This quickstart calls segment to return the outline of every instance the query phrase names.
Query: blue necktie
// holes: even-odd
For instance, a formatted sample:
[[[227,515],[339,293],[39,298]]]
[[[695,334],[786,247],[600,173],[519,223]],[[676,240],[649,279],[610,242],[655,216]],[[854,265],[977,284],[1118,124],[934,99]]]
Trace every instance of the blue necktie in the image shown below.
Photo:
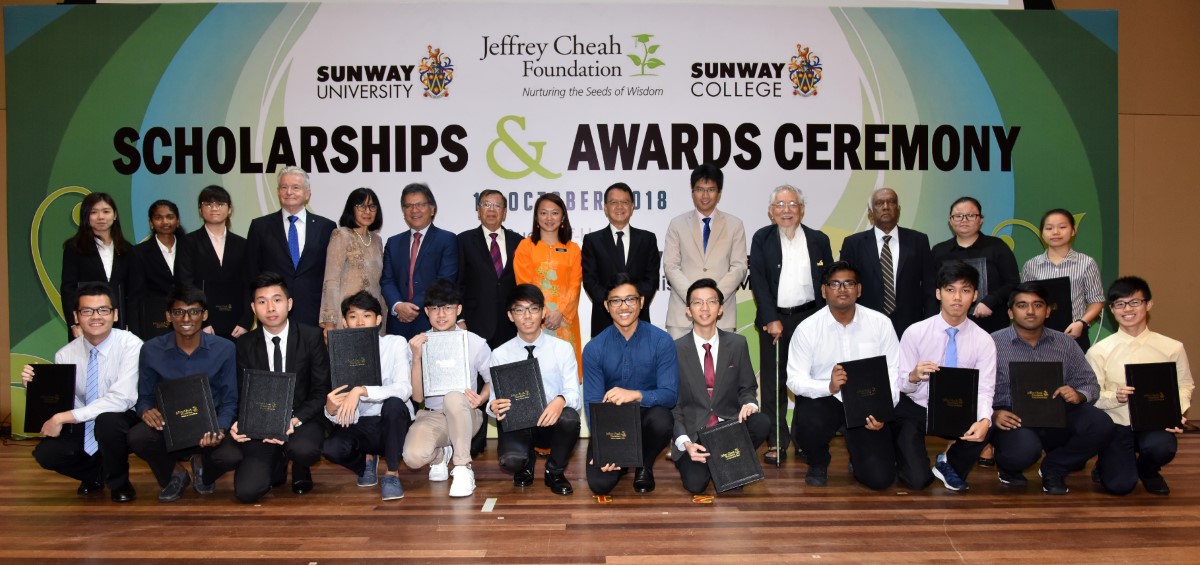
[[[709,240],[711,232],[710,221],[711,223],[711,218],[703,218],[703,244],[704,252],[707,253],[707,247]]]
[[[294,215],[288,217],[290,223],[288,233],[288,247],[294,269],[298,268],[300,258],[299,239],[296,224],[298,217]]]
[[[948,367],[958,367],[957,353],[956,336],[959,330],[956,328],[947,328],[946,331],[949,337],[945,352],[945,357],[943,366]]]
[[[86,405],[90,405],[99,398],[98,385],[99,378],[98,361],[98,349],[92,348],[90,352],[88,361],[85,400]],[[94,432],[95,420],[90,420],[85,423],[84,448],[85,452],[89,455],[94,455],[98,450],[98,443],[95,437]]]

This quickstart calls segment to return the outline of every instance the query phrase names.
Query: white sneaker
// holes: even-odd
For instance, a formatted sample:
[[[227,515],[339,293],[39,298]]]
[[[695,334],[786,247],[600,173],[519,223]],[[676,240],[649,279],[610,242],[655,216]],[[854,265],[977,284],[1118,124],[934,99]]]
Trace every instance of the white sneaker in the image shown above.
[[[450,476],[448,466],[451,460],[453,452],[452,446],[447,446],[442,448],[443,452],[441,463],[430,465],[429,477],[429,481],[434,482],[442,482],[448,480]]]
[[[476,485],[473,471],[470,466],[462,466],[460,465],[455,467],[451,473],[454,477],[449,492],[449,497],[463,497],[470,496],[475,489]]]

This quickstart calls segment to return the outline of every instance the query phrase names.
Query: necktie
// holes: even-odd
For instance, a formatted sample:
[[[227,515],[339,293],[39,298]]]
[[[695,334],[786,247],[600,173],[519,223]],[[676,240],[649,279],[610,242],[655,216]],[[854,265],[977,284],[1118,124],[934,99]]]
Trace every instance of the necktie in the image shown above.
[[[274,345],[273,362],[273,372],[283,372],[283,358],[280,343],[281,339],[278,335],[271,338]]]
[[[703,347],[705,351],[704,362],[704,373],[706,386],[710,402],[715,386],[715,370],[714,361],[711,350],[711,344],[705,343]],[[718,423],[718,419],[714,411],[710,415],[706,427],[710,427]]]
[[[535,346],[533,345],[526,345],[528,346],[524,346],[528,353],[527,358],[528,359],[535,359],[533,351],[534,353]]]
[[[945,357],[943,366],[950,367],[958,367],[957,355],[956,336],[959,330],[956,328],[947,328],[946,331],[949,336],[945,352]]]
[[[498,237],[498,233],[491,233],[490,236],[491,240],[490,249],[490,253],[497,277],[501,277],[504,267],[497,239]]]
[[[290,255],[294,269],[298,268],[300,257],[299,238],[296,224],[298,217],[294,215],[288,217],[290,223],[288,233],[288,238],[287,242]]]
[[[880,257],[880,262],[883,280],[883,313],[888,316],[894,311],[896,304],[896,300],[894,284],[893,259],[891,249],[889,243],[892,238],[892,235],[886,235],[882,238],[884,243]]]
[[[93,348],[90,352],[88,361],[85,400],[86,404],[90,405],[99,398],[98,386],[99,384],[98,350]],[[98,443],[95,437],[94,432],[95,420],[90,420],[85,423],[84,448],[85,452],[89,455],[94,455],[98,450]]]
[[[618,273],[627,271],[626,270],[625,247],[623,239],[624,231],[616,231],[617,240],[616,244],[618,264]]]
[[[420,232],[416,232],[414,231],[412,235],[413,240],[410,251],[409,271],[408,276],[408,292],[409,300],[411,301],[415,299],[413,277],[416,262],[420,246],[421,236]]]
[[[710,223],[712,218],[703,218],[703,244],[704,252],[707,253],[707,245],[709,241],[711,230]]]

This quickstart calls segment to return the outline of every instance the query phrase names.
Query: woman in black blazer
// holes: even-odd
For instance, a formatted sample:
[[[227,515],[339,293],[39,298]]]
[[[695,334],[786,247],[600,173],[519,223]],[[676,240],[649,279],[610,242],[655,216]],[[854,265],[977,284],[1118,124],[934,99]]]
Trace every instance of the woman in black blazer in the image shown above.
[[[114,326],[124,329],[137,328],[137,314],[126,307],[141,289],[134,288],[132,245],[124,237],[114,199],[107,193],[97,192],[86,195],[80,207],[80,221],[76,234],[64,242],[60,289],[62,312],[68,327],[68,341],[79,336],[80,332],[74,316],[77,306],[77,286],[83,282],[106,282],[112,287],[119,315]]]
[[[198,198],[198,211],[205,224],[188,235],[192,257],[191,270],[194,285],[205,291],[209,309],[208,325],[204,331],[226,338],[233,339],[245,333],[250,329],[252,322],[247,286],[250,277],[254,274],[246,263],[247,240],[230,231],[233,204],[229,194],[222,186],[210,185],[201,191]]]
[[[165,313],[169,306],[167,300],[176,286],[192,283],[190,242],[186,238],[186,232],[181,224],[177,205],[169,200],[158,200],[151,204],[148,211],[148,218],[152,233],[151,237],[135,246],[134,255],[137,259],[134,275],[140,279],[142,292],[137,303],[130,306],[139,308],[141,326],[136,332],[144,341],[171,331],[171,325]]]

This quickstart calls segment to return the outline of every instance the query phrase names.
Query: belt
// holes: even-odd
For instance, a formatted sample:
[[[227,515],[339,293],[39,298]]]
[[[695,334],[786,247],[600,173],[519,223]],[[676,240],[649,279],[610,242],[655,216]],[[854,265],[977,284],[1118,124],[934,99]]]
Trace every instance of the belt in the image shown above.
[[[777,313],[781,315],[787,316],[796,314],[816,309],[817,305],[816,301],[814,300],[799,306],[787,308],[777,308]]]

